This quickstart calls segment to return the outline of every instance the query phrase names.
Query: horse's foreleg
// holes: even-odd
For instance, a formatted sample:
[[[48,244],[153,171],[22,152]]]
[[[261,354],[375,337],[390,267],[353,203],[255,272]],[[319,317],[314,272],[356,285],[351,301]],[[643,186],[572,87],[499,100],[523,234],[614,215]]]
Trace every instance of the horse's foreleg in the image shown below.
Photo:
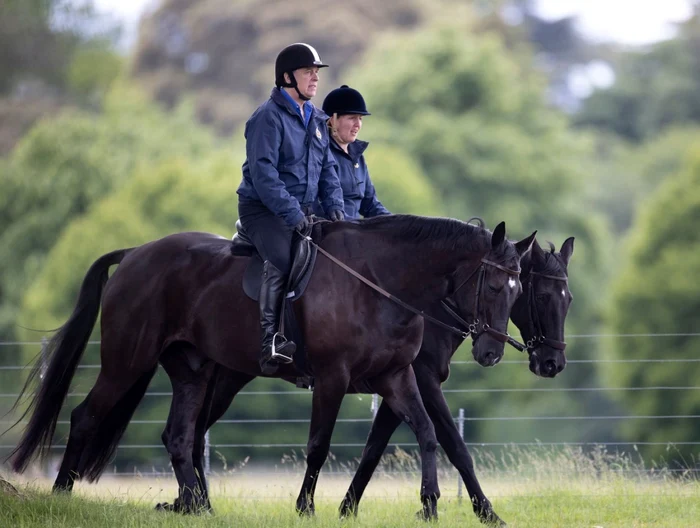
[[[437,462],[436,457],[437,441],[434,427],[429,418],[420,395],[412,366],[410,365],[391,376],[383,378],[378,386],[377,390],[398,417],[410,426],[417,438],[421,454],[422,466],[421,500],[423,507],[420,516],[427,520],[437,519],[437,504],[440,494],[437,477]]]
[[[330,376],[318,376],[314,389],[312,413],[307,451],[307,467],[301,490],[296,503],[297,512],[301,515],[311,515],[315,514],[314,495],[319,473],[328,455],[332,433],[342,401],[348,386],[348,380]]]
[[[463,479],[475,512],[481,521],[487,524],[497,526],[506,526],[494,511],[491,504],[482,490],[475,474],[473,460],[464,442],[461,437],[440,387],[440,381],[434,374],[424,372],[418,368],[416,373],[421,395],[427,411],[434,425],[439,442],[451,462],[459,472]]]
[[[352,513],[356,515],[359,502],[385,450],[392,435],[401,422],[401,421],[386,402],[382,401],[375,418],[358,468],[351,484],[339,509],[341,517],[346,517]]]

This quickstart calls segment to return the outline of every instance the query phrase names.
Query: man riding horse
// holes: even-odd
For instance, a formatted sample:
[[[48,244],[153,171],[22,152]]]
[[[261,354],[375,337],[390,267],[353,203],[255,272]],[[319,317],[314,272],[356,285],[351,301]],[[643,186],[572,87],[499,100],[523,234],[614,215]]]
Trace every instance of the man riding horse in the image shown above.
[[[261,368],[267,374],[275,373],[279,364],[292,363],[296,345],[278,334],[280,311],[288,275],[292,264],[291,249],[295,230],[304,231],[308,225],[307,214],[311,213],[314,204],[318,199],[327,218],[337,222],[344,219],[343,195],[336,169],[337,165],[329,149],[329,136],[326,124],[327,116],[309,101],[316,95],[320,68],[326,67],[313,47],[302,42],[285,47],[278,55],[275,66],[275,86],[269,99],[254,112],[245,127],[246,157],[243,167],[243,179],[238,189],[240,222],[264,261],[262,281],[259,298],[262,333]]]

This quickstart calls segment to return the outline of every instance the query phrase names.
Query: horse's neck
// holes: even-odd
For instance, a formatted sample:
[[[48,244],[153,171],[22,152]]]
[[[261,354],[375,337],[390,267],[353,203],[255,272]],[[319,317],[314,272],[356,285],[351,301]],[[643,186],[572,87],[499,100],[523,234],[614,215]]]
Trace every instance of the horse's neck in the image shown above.
[[[370,264],[374,272],[388,287],[389,291],[406,300],[410,297],[424,309],[438,303],[447,295],[451,277],[460,265],[469,266],[468,260],[478,263],[482,255],[460,251],[407,241],[387,243],[385,249],[376,253],[370,257],[373,262]]]

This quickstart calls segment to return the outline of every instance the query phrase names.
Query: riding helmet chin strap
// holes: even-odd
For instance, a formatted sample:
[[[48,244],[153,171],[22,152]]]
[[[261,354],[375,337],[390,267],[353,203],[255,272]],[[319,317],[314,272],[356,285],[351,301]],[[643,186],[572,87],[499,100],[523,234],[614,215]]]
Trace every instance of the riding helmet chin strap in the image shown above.
[[[312,99],[311,98],[304,95],[300,92],[298,88],[298,84],[296,80],[293,72],[287,72],[287,76],[288,74],[292,82],[286,86],[294,88],[298,95],[301,100],[305,101],[309,101]]]

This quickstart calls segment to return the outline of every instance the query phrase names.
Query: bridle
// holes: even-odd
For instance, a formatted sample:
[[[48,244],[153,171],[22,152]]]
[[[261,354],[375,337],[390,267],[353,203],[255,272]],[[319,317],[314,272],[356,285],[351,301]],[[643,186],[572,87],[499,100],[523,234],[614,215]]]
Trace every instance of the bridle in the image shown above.
[[[555,276],[532,271],[530,271],[527,281],[529,290],[528,293],[528,309],[532,326],[534,331],[531,338],[527,340],[524,350],[531,352],[541,345],[545,345],[563,352],[567,346],[565,342],[546,337],[540,321],[539,314],[536,307],[534,277],[539,277],[545,279],[568,283],[568,277]]]

